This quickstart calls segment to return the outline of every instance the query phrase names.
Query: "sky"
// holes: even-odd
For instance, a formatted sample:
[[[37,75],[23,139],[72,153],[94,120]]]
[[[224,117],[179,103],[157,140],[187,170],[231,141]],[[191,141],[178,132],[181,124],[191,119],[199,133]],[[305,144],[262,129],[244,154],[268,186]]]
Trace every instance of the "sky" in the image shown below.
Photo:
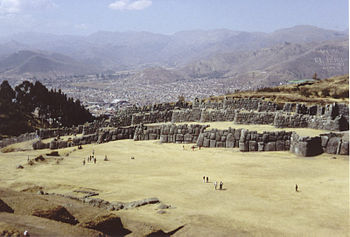
[[[201,29],[205,30],[214,29],[227,29],[252,32],[271,32],[278,29],[291,27],[297,25],[312,25],[327,29],[342,30],[348,29],[348,15],[349,9],[347,0],[0,0],[0,37],[21,32],[35,32],[61,34],[87,35],[99,31],[146,31],[165,34],[172,34],[179,31]]]

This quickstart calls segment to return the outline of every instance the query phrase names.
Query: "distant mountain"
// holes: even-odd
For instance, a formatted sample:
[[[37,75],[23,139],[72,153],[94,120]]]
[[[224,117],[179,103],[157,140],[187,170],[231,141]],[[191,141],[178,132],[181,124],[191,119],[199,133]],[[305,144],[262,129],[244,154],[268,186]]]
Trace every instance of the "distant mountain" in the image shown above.
[[[151,70],[144,70],[135,76],[128,78],[138,82],[143,78],[151,78],[159,83],[175,82],[177,80],[185,80],[189,81],[198,79],[209,80],[214,79],[228,85],[237,85],[237,88],[253,88],[278,85],[293,80],[309,78],[316,72],[319,78],[325,78],[337,75],[349,74],[349,48],[347,40],[336,40],[317,43],[289,43],[287,42],[270,47],[252,51],[243,51],[228,53],[221,53],[213,55],[202,60],[198,60],[178,69],[166,70],[163,68],[154,68]]]
[[[46,76],[54,76],[84,73],[90,73],[99,70],[91,66],[85,65],[67,56],[61,54],[55,53],[49,53],[41,51],[36,51],[22,50],[5,57],[0,60],[0,73],[3,75],[19,75]]]
[[[92,34],[88,36],[77,36],[65,35],[61,36],[49,34],[29,33],[23,33],[0,39],[0,58],[3,44],[10,42],[16,42],[22,45],[14,46],[7,51],[7,53],[13,53],[19,50],[23,50],[23,45],[25,45],[31,50],[37,49],[66,55],[82,63],[95,65],[104,69],[118,70],[144,68],[151,66],[165,66],[176,67],[183,66],[192,61],[202,59],[218,53],[226,53],[255,50],[268,47],[285,42],[296,43],[319,42],[329,40],[348,39],[348,34],[344,31],[338,31],[322,29],[312,26],[296,26],[291,28],[279,30],[271,33],[234,31],[225,29],[213,30],[206,30],[184,31],[169,35],[156,34],[147,32],[109,32],[103,31]]]

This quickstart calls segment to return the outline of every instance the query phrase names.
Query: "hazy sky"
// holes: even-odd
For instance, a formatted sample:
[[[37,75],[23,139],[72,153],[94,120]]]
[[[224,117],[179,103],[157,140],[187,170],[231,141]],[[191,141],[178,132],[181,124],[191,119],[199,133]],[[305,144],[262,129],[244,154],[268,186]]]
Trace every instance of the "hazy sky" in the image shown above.
[[[234,30],[271,32],[277,29],[290,27],[296,25],[313,25],[330,29],[343,30],[348,28],[348,0],[0,0],[0,36],[21,32],[33,31],[60,34],[87,34],[102,30],[113,31],[147,31],[167,34],[184,30],[225,28]]]

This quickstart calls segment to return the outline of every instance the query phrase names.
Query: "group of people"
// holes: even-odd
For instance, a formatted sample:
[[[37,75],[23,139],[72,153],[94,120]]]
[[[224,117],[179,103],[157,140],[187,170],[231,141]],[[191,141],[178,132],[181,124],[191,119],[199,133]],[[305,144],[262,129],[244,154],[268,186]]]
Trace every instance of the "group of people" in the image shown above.
[[[87,158],[87,162],[93,162],[95,165],[97,161],[97,159],[94,154],[94,149],[91,156],[90,154]],[[83,160],[83,165],[87,164],[86,163],[85,157]]]
[[[94,149],[92,152],[92,155],[89,155],[87,158],[87,162],[93,162],[95,165],[97,161],[96,155],[95,157]],[[107,155],[105,155],[104,160],[104,161],[108,161]],[[87,164],[86,163],[86,161],[84,158],[83,160],[83,165]]]
[[[208,183],[209,181],[209,177],[207,176],[203,176],[203,183]],[[219,186],[219,190],[222,190],[223,188],[223,183],[224,182],[220,181]],[[216,191],[217,190],[217,186],[218,184],[216,180],[214,183],[214,187]]]
[[[201,150],[201,146],[197,146],[193,145],[191,146],[192,152],[193,150],[194,152],[197,147],[200,151]],[[183,144],[183,150],[185,150],[185,146]]]

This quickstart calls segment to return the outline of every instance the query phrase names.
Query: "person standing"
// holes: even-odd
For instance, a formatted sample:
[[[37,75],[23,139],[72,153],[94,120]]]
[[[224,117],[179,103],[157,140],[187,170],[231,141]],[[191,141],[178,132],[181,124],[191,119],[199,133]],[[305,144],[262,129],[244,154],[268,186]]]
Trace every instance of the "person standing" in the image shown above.
[[[298,192],[299,192],[297,183],[295,186],[295,191]]]
[[[220,180],[220,190],[222,190],[223,184],[222,180],[221,182]]]
[[[209,181],[209,177],[206,177],[206,183],[210,182]]]
[[[217,180],[216,182],[215,180],[214,185],[215,190],[217,190]]]
[[[205,178],[207,177],[203,176],[203,183],[205,183]]]

